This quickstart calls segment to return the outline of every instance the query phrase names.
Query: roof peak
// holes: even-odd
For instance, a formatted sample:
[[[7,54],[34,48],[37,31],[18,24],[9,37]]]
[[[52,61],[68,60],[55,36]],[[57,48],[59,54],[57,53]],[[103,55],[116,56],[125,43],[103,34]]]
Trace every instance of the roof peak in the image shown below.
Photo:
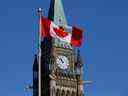
[[[48,18],[52,20],[52,22],[53,20],[55,24],[60,26],[64,26],[68,24],[67,23],[64,11],[63,7],[62,2],[61,0],[51,0],[50,5],[48,16]]]

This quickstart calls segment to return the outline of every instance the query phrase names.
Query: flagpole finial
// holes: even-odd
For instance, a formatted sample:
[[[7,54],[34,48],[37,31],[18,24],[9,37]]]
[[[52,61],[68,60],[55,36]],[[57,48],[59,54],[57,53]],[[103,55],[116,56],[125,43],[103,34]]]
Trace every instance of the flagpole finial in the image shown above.
[[[37,15],[42,16],[43,10],[42,8],[37,8]]]

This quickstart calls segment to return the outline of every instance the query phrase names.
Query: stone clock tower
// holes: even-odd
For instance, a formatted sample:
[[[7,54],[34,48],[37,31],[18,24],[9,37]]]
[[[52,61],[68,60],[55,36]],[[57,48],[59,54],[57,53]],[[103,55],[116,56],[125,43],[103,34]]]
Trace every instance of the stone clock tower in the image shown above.
[[[83,96],[83,88],[82,73],[82,69],[83,65],[80,54],[80,51],[75,48],[68,43],[60,40],[58,39],[52,39],[44,38],[42,42],[41,43],[41,96]],[[64,27],[65,26],[67,25],[67,21],[66,20],[61,2],[61,0],[51,0],[48,16],[48,18],[61,27],[62,27],[66,30]],[[33,96],[38,96],[38,55],[35,55],[35,58],[33,66]],[[69,30],[68,32],[70,32]]]

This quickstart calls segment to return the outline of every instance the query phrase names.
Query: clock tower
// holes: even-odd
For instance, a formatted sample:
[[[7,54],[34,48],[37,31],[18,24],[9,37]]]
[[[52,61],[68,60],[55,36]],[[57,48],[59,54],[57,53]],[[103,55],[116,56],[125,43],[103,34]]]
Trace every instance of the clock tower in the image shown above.
[[[51,38],[53,39],[44,38],[42,42],[41,43],[41,96],[84,96],[83,91],[82,70],[83,65],[80,54],[80,51],[74,47],[70,44],[59,39]],[[65,28],[66,25],[67,27],[67,23],[62,5],[61,0],[51,0],[48,16],[48,18],[54,22],[54,23],[63,28],[63,30],[67,30]],[[33,96],[38,96],[39,92],[38,93],[39,87],[39,78],[38,74],[39,70],[38,66],[39,66],[38,60],[39,62],[39,58],[38,54],[34,56],[36,57],[35,58],[33,66]],[[70,32],[69,30],[68,32]]]

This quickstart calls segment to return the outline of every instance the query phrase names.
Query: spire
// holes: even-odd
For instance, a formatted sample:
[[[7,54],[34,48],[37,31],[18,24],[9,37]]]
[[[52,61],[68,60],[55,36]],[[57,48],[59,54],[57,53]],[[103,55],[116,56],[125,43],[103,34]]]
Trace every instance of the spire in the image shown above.
[[[80,54],[80,50],[78,48],[77,53],[77,63],[78,65],[76,66],[82,67],[82,60]]]
[[[53,22],[54,20],[54,23],[60,26],[64,26],[67,25],[66,17],[65,16],[64,11],[61,0],[51,0],[49,11],[48,16],[48,18],[52,20]]]
[[[51,0],[50,5],[50,6],[48,14],[48,18],[53,21],[54,21],[54,10],[55,0]]]
[[[34,71],[38,71],[38,62],[37,55],[34,56],[34,57],[33,70]]]

